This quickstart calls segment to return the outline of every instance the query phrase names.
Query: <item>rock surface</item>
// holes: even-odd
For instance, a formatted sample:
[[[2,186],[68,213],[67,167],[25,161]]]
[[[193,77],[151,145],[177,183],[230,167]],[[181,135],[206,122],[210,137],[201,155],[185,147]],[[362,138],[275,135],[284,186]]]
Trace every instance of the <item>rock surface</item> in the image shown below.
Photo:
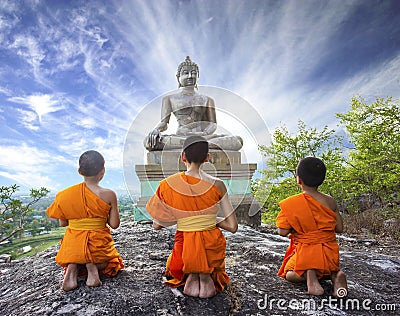
[[[162,284],[165,262],[173,245],[174,229],[165,229],[161,231],[153,231],[150,225],[131,222],[123,222],[120,228],[113,232],[115,243],[124,260],[125,268],[115,278],[103,279],[102,287],[92,288],[87,287],[82,279],[79,283],[79,288],[66,293],[60,289],[63,276],[62,269],[55,264],[54,259],[58,248],[55,246],[33,257],[0,264],[0,315],[273,315],[380,315],[400,314],[400,269],[399,246],[371,239],[342,237],[338,238],[341,249],[341,266],[347,275],[349,286],[349,297],[344,299],[335,299],[329,295],[332,288],[330,280],[321,281],[326,293],[323,297],[308,296],[304,285],[293,285],[276,276],[289,240],[276,235],[274,228],[262,227],[258,231],[242,225],[235,235],[227,233],[227,271],[231,278],[231,284],[226,291],[210,299],[197,299],[175,294]]]

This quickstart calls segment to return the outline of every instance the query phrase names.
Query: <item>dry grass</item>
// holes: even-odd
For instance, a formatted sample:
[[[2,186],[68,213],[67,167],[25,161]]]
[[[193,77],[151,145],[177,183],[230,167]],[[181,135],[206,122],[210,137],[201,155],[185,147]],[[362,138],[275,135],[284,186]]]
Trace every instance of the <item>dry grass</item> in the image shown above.
[[[237,284],[233,284],[231,283],[227,285],[225,289],[225,293],[230,297],[231,303],[230,315],[232,315],[240,311],[241,307],[241,301],[237,294],[237,292],[235,288]]]
[[[369,209],[362,212],[348,214],[344,216],[345,232],[351,235],[355,235],[363,233],[373,236],[380,237],[388,237],[396,240],[400,240],[400,219],[393,216],[388,216],[383,213],[381,209]]]

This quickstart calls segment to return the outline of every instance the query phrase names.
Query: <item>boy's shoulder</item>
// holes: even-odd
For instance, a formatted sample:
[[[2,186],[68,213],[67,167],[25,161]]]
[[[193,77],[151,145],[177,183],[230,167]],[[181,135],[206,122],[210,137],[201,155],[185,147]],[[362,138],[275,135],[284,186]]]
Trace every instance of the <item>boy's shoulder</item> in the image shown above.
[[[98,189],[92,192],[96,195],[102,200],[107,203],[111,205],[113,204],[111,203],[115,203],[117,202],[117,198],[116,193],[112,190],[107,188],[99,187],[98,188]]]
[[[100,192],[105,195],[110,196],[116,196],[116,194],[114,190],[108,188],[100,187]]]
[[[182,178],[182,173],[176,173],[160,181],[160,183],[158,189],[161,192],[172,190],[184,182]],[[224,183],[221,179],[218,178],[208,174],[209,173],[202,172],[201,175],[201,180],[210,183],[211,185],[215,185],[221,192],[223,196],[227,191],[226,187]]]
[[[329,195],[319,191],[314,192],[316,193],[306,193],[309,195],[315,200],[331,209],[331,210],[335,211],[337,207],[337,203],[333,197]],[[303,193],[299,193],[288,197],[278,203],[281,207],[281,208],[285,206],[290,206],[299,201],[299,199],[303,199]]]
[[[336,211],[337,207],[337,204],[335,199],[331,196],[320,191],[317,191],[313,193],[308,193],[313,199],[332,210],[332,211]]]
[[[227,191],[226,187],[224,183],[221,179],[217,178],[216,177],[215,183],[214,183],[217,188],[221,191],[222,195],[226,195],[225,194]]]
[[[76,191],[81,190],[81,185],[82,187],[83,183],[77,183],[79,184],[75,184],[63,189],[56,194],[56,196],[60,196],[71,193],[72,191]]]
[[[175,173],[161,180],[158,186],[157,191],[159,191],[161,193],[165,192],[176,191],[175,188],[180,187],[182,187],[183,181],[183,179],[181,177],[181,173]]]
[[[225,194],[227,190],[225,185],[223,181],[221,179],[211,175],[207,173],[203,173],[202,175],[204,180],[208,182],[213,184],[214,185],[220,190],[223,195]]]
[[[279,202],[280,205],[294,201],[298,199],[304,195],[301,193],[293,195],[287,197]]]
[[[115,193],[115,191],[109,188],[104,187],[100,186],[99,187],[100,189],[105,192],[111,192]]]
[[[320,202],[325,205],[329,207],[331,210],[335,211],[337,208],[337,204],[335,199],[331,196],[322,192],[318,191],[319,194],[320,192]]]
[[[161,180],[159,184],[159,188],[164,190],[174,186],[174,184],[182,182],[181,173],[175,173]]]

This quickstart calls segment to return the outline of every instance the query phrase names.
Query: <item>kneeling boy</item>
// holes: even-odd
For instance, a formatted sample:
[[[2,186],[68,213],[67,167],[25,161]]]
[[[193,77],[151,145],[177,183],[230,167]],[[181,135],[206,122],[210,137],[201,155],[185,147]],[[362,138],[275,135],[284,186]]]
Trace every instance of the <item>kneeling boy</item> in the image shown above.
[[[218,291],[222,291],[229,282],[229,278],[225,271],[225,258],[226,240],[220,229],[222,228],[233,233],[237,230],[238,226],[235,214],[229,199],[225,185],[220,179],[211,176],[200,169],[201,165],[209,159],[208,148],[208,142],[201,136],[190,136],[185,140],[181,157],[186,166],[187,170],[169,177],[161,181],[156,193],[149,201],[146,207],[149,213],[154,218],[153,225],[156,230],[167,226],[166,221],[177,225],[173,250],[167,261],[166,270],[167,276],[172,278],[165,283],[175,288],[184,285],[184,294],[194,297],[207,298],[214,296]],[[216,218],[220,206],[225,218]]]
[[[278,275],[291,282],[307,282],[308,294],[317,295],[322,295],[324,291],[320,284],[318,279],[327,276],[331,277],[333,284],[333,295],[341,297],[347,294],[347,283],[345,274],[339,268],[339,247],[336,241],[336,233],[343,232],[343,223],[335,201],[332,197],[318,191],[318,187],[322,184],[325,178],[326,168],[324,164],[320,159],[313,157],[306,157],[299,162],[296,171],[297,184],[302,188],[302,193],[288,198],[280,202],[281,210],[276,220],[278,232],[281,236],[287,236],[290,232],[291,241],[286,253]]]
[[[123,267],[122,258],[115,248],[113,239],[106,224],[115,229],[120,223],[116,194],[111,190],[100,187],[99,183],[102,179],[105,172],[103,156],[96,151],[91,150],[82,154],[79,160],[79,174],[84,177],[84,182],[70,187],[58,193],[55,200],[46,211],[49,217],[59,219],[60,226],[68,226],[55,260],[61,266],[66,268],[62,289],[68,291],[77,287],[79,267],[87,268],[87,286],[98,286],[102,284],[99,277],[99,273],[108,276],[115,276]]]

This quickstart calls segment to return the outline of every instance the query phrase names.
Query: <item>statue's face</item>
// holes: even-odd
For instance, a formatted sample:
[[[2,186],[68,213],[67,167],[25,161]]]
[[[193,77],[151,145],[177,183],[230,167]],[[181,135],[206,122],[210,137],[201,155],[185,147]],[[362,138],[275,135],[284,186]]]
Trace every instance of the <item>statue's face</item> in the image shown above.
[[[195,66],[183,66],[180,72],[179,81],[180,85],[184,87],[189,86],[195,86],[197,82],[198,74],[197,70]]]

